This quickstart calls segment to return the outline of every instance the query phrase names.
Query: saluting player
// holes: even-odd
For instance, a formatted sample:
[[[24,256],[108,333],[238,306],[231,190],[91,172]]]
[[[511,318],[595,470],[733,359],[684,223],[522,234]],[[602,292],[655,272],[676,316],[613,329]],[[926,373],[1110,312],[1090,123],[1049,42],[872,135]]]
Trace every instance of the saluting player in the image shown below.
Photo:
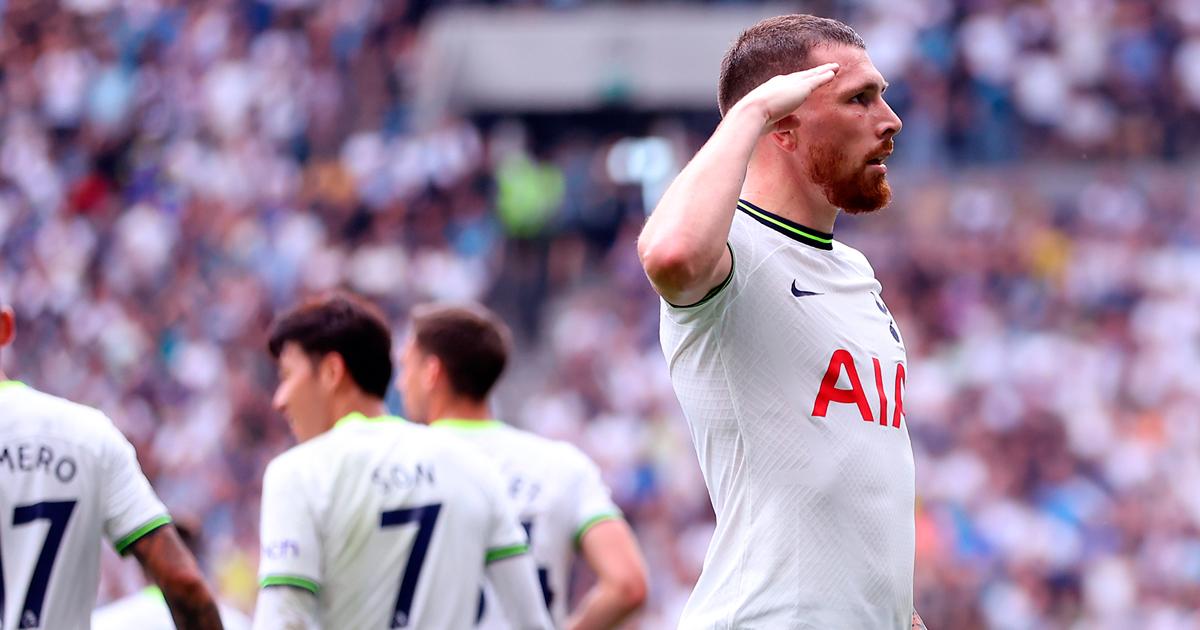
[[[872,63],[858,34],[841,22],[807,15],[788,15],[765,20],[745,31],[725,54],[719,80],[720,125],[664,195],[639,236],[639,252],[645,271],[662,300],[660,335],[674,387],[687,418],[716,515],[716,528],[701,575],[680,622],[685,628],[860,628],[905,630],[920,623],[913,609],[914,531],[914,462],[902,405],[907,361],[902,338],[882,299],[881,287],[864,255],[832,237],[838,212],[869,213],[888,205],[891,196],[885,163],[902,123],[882,97],[888,85]]]

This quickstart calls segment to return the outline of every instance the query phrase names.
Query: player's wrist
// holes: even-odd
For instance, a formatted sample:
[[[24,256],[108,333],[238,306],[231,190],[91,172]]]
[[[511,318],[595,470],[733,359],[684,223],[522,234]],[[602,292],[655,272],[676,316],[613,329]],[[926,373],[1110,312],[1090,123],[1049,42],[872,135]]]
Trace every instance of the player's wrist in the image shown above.
[[[752,126],[760,135],[767,132],[771,127],[771,112],[764,99],[758,97],[752,93],[740,100],[726,113],[723,124],[736,127]]]

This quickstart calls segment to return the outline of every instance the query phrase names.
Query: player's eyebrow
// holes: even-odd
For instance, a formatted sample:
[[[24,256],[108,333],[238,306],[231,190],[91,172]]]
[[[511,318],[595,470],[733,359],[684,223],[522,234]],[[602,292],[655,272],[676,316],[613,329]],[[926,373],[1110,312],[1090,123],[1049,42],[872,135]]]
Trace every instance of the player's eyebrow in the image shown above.
[[[881,79],[877,80],[868,78],[859,83],[855,84],[853,88],[847,88],[844,92],[848,95],[852,95],[868,91],[876,91],[882,94],[888,89],[889,85],[886,81]]]

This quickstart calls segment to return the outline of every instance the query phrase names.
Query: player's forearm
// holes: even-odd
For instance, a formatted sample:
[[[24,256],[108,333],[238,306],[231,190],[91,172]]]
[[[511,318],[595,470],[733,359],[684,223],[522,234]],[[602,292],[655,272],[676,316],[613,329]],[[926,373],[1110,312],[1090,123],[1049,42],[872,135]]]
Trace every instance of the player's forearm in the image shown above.
[[[536,567],[531,557],[527,554],[490,563],[487,567],[486,573],[510,627],[514,630],[537,630],[553,628],[553,623],[545,606],[545,601],[536,577],[537,573]]]
[[[177,628],[181,630],[222,630],[223,627],[217,607],[208,590],[201,580],[187,585],[177,585],[169,592],[163,588],[163,593]]]
[[[215,600],[207,586],[193,556],[183,543],[173,525],[167,524],[148,533],[134,543],[129,549],[162,592],[178,628],[182,630],[220,630],[222,626]]]
[[[646,222],[638,241],[639,254],[648,276],[663,296],[695,289],[706,292],[711,286],[693,286],[709,284],[715,275],[714,271],[725,254],[726,243],[750,158],[764,127],[764,115],[751,102],[733,107],[708,141],[674,180]]]
[[[603,630],[616,627],[639,609],[644,602],[646,594],[644,584],[625,584],[600,582],[589,591],[567,623],[568,630]]]

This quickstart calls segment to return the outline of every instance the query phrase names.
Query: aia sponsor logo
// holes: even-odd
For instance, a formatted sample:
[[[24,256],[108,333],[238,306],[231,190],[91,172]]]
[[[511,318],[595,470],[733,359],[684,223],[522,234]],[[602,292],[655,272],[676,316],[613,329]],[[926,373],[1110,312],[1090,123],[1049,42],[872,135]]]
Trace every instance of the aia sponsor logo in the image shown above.
[[[838,349],[832,354],[812,410],[812,417],[826,417],[831,404],[856,405],[863,421],[870,422],[878,421],[880,425],[900,428],[904,416],[903,401],[906,373],[904,363],[895,363],[894,379],[885,386],[883,368],[880,359],[872,357],[871,361],[874,374],[876,403],[879,413],[876,418],[868,400],[868,394],[862,384],[854,358],[848,350]],[[843,388],[837,386],[844,373],[848,387]],[[893,406],[889,417],[889,390],[892,395],[891,400]]]

